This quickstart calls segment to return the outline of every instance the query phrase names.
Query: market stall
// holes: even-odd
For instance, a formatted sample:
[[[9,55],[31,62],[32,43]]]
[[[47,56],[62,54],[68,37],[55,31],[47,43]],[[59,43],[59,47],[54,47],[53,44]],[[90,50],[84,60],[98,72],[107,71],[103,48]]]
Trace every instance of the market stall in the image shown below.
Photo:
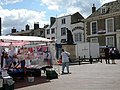
[[[10,57],[9,59],[14,59],[18,61],[21,62],[19,63],[14,65],[12,69],[10,64],[10,67],[6,67],[5,65],[2,65],[3,62],[6,63],[4,62],[6,61],[1,62],[2,67],[1,65],[1,71],[5,69],[10,70],[9,75],[14,76],[12,77],[16,77],[20,75],[21,76],[24,74],[22,73],[26,74],[26,76],[30,74],[31,75],[30,73],[34,74],[40,72],[42,68],[49,65],[53,65],[56,61],[54,60],[56,60],[54,54],[55,56],[55,49],[53,48],[56,48],[49,43],[53,42],[52,40],[40,37],[30,36],[0,36],[0,40],[1,40],[0,44],[1,48],[1,55],[2,53],[5,49],[2,48],[6,47],[9,49],[7,53],[9,54],[6,54]],[[13,48],[17,48],[17,52],[15,53],[13,53],[15,49]],[[48,62],[45,62],[45,58],[47,61]],[[47,59],[50,59],[49,62]],[[23,61],[22,64],[21,61],[22,61]],[[9,61],[11,61],[9,60],[7,60]],[[47,55],[47,58],[46,57]],[[49,55],[49,58],[48,57]],[[12,61],[14,60],[11,60]],[[9,63],[8,64],[9,66]]]

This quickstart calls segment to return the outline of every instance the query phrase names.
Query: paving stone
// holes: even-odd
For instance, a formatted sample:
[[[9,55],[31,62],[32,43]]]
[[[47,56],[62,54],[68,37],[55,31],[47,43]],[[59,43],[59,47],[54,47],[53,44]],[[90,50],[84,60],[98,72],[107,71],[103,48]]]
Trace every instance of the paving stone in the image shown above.
[[[103,63],[98,62],[98,63],[89,64],[77,65],[71,65],[70,68],[71,74],[59,75],[59,77],[60,78],[51,80],[51,82],[27,87],[23,88],[15,89],[18,90],[120,90],[120,60],[118,60],[117,59],[116,64],[105,64],[105,61],[103,61]],[[59,71],[61,71],[61,66],[59,66]]]

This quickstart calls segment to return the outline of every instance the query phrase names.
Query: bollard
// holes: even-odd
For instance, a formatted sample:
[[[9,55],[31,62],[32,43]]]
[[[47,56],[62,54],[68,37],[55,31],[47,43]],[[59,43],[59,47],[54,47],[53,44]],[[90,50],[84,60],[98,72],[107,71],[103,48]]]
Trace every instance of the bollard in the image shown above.
[[[89,60],[90,62],[90,64],[92,64],[93,60],[91,55]]]
[[[100,54],[100,61],[102,64],[102,56]]]
[[[81,64],[80,61],[80,55],[79,58],[79,66]]]

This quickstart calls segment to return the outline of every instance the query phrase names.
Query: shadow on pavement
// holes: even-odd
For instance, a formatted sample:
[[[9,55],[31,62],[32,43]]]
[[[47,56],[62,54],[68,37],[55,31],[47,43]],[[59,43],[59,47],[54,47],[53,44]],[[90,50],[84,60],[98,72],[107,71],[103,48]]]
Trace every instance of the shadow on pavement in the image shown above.
[[[50,82],[50,80],[48,80],[47,81],[46,76],[39,76],[41,77],[36,77],[34,78],[34,82],[28,82],[27,78],[26,78],[23,80],[21,80],[15,81],[14,87],[15,89],[22,88],[34,85],[46,83]]]

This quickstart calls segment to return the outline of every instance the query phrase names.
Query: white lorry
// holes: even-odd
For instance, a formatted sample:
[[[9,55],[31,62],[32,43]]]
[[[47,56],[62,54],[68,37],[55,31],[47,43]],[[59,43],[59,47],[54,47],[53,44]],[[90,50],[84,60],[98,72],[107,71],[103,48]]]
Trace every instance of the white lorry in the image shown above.
[[[99,43],[95,43],[85,42],[86,43],[81,43],[77,44],[75,50],[76,48],[76,57],[79,57],[80,55],[80,58],[88,58],[89,60],[90,56],[92,58],[98,58],[100,56],[99,53]]]

